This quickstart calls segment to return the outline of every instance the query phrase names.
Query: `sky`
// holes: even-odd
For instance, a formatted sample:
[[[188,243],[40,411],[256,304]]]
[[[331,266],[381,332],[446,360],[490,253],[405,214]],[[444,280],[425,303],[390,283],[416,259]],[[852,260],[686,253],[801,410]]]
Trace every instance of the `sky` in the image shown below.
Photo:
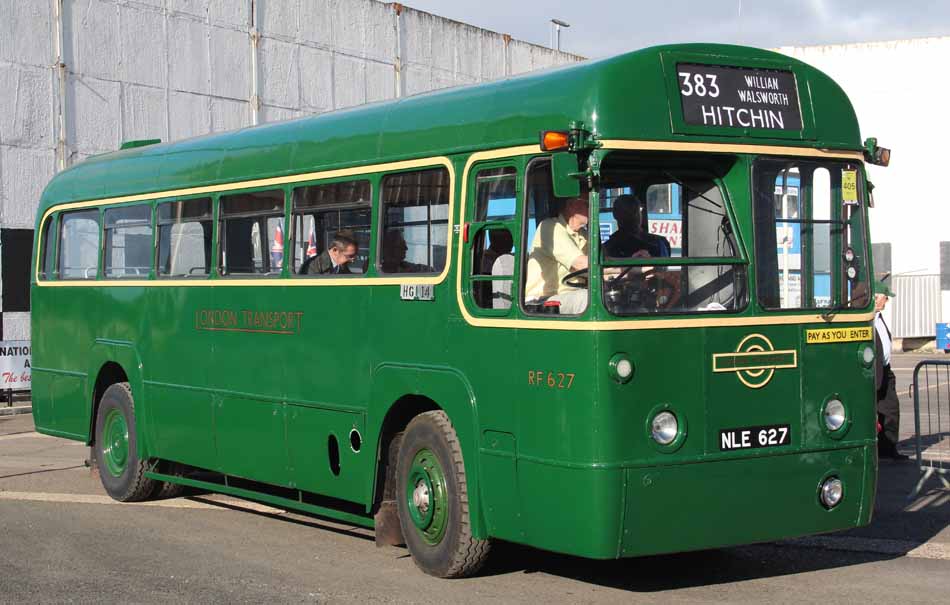
[[[403,0],[404,5],[486,29],[509,34],[514,38],[548,46],[552,37],[550,19],[556,18],[571,24],[570,28],[562,29],[561,49],[588,57],[602,57],[656,44],[690,42],[710,42],[731,43],[768,48],[876,41],[950,35],[950,0],[474,0]]]

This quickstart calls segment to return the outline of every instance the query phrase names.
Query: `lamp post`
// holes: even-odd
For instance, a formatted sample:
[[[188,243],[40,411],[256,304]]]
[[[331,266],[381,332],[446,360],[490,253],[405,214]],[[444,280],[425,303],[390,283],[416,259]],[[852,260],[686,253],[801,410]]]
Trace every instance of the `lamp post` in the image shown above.
[[[562,20],[556,19],[552,19],[550,20],[554,27],[553,29],[552,36],[554,39],[552,41],[552,47],[559,51],[561,50],[560,43],[560,38],[561,28],[569,28],[570,24]]]

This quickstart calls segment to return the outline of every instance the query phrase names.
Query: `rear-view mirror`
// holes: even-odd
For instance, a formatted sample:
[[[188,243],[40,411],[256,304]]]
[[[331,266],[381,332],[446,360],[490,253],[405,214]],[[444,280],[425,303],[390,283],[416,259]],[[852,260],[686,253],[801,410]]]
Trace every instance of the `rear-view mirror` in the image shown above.
[[[579,197],[581,189],[579,179],[575,176],[579,171],[578,158],[574,153],[568,152],[559,152],[552,155],[552,181],[554,195],[559,198],[564,198]]]

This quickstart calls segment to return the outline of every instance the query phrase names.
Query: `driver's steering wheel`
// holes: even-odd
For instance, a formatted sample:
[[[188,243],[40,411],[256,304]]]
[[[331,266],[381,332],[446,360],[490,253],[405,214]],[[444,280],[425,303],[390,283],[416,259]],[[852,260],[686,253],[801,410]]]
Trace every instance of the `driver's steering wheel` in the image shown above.
[[[627,266],[618,274],[608,280],[606,286],[607,290],[617,290],[629,292],[623,298],[637,299],[648,308],[665,309],[671,308],[680,300],[680,281],[678,276],[658,268],[652,268],[642,272],[632,279],[625,279],[636,266]],[[630,288],[643,292],[647,296],[636,295],[631,292]]]
[[[561,283],[572,288],[584,289],[588,288],[589,282],[589,267],[584,268],[569,273],[562,278]]]
[[[653,268],[643,273],[644,287],[652,293],[656,301],[656,307],[659,309],[667,309],[671,308],[679,301],[681,292],[679,275]]]

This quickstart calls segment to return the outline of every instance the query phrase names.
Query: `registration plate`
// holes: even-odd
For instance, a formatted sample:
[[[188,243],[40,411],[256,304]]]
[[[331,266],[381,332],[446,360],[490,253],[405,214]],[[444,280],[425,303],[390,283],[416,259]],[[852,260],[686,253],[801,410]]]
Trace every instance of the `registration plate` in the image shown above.
[[[785,424],[719,430],[719,439],[720,451],[773,447],[791,444],[790,426]]]

